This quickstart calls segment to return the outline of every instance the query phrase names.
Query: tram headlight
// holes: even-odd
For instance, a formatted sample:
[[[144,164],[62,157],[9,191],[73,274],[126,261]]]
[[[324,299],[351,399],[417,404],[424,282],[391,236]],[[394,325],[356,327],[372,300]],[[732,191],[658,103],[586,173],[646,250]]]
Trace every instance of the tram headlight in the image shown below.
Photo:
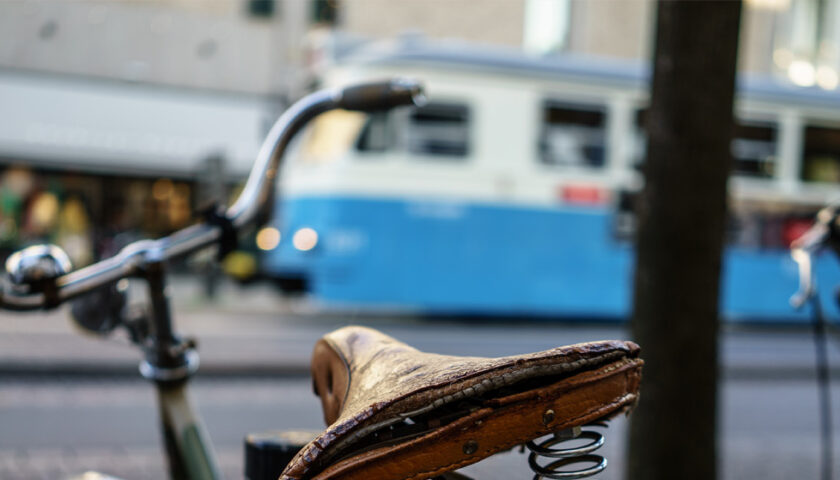
[[[273,227],[265,227],[258,231],[255,239],[257,247],[261,250],[266,251],[272,250],[279,245],[281,238],[281,234],[279,230]]]
[[[304,227],[295,232],[292,239],[293,246],[300,251],[309,251],[313,249],[317,246],[319,239],[318,233],[313,229],[309,227]]]

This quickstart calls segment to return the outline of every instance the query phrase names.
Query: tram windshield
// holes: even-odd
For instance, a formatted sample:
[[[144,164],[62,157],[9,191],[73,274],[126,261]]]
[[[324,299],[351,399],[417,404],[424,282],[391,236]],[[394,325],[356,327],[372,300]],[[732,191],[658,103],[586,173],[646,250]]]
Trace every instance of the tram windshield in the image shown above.
[[[470,145],[470,117],[467,105],[456,103],[444,103],[436,102],[410,111],[407,116],[398,113],[376,114],[369,115],[360,133],[356,146],[357,150],[368,155],[389,151],[399,151],[423,157],[438,157],[442,159],[455,159],[468,156]],[[375,155],[369,155],[365,158],[373,158]]]
[[[343,110],[335,110],[319,115],[312,123],[303,142],[301,161],[308,164],[326,164],[347,153],[354,145],[365,122],[366,115],[362,113]]]

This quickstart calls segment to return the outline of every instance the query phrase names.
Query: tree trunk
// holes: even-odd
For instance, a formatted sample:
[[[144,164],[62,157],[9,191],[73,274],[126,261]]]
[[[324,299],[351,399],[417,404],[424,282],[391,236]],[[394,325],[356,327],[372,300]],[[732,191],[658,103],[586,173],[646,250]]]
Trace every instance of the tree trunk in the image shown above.
[[[645,184],[637,205],[638,228],[632,329],[646,359],[640,402],[631,418],[628,478],[632,480],[663,479],[716,479],[716,407],[718,368],[718,307],[721,263],[726,217],[727,178],[732,163],[730,149],[733,121],[732,114],[741,1],[660,1],[658,7],[651,101],[647,117],[648,149],[644,168]]]

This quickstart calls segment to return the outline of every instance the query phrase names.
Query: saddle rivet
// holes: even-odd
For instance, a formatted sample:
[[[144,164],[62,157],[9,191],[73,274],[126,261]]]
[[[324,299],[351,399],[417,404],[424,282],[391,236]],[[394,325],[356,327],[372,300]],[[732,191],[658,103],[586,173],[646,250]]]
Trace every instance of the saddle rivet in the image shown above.
[[[551,409],[549,409],[544,412],[542,419],[543,424],[547,426],[549,424],[555,420],[555,412]]]
[[[468,440],[463,446],[463,453],[467,455],[471,455],[475,453],[478,449],[478,444],[477,442],[473,440]]]

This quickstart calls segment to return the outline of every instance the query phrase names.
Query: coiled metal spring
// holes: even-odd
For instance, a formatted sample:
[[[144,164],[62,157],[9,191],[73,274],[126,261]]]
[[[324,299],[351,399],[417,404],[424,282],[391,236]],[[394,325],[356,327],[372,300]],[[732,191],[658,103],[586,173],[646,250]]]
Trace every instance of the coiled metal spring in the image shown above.
[[[526,445],[531,452],[528,458],[529,466],[535,474],[532,480],[537,480],[545,478],[570,480],[591,477],[603,471],[607,465],[607,460],[603,456],[592,453],[605,444],[605,435],[593,430],[582,430],[589,427],[607,427],[602,423],[596,423],[582,427],[576,427],[557,432],[544,440],[530,441]],[[538,462],[538,458],[547,458],[553,460],[542,465]]]

